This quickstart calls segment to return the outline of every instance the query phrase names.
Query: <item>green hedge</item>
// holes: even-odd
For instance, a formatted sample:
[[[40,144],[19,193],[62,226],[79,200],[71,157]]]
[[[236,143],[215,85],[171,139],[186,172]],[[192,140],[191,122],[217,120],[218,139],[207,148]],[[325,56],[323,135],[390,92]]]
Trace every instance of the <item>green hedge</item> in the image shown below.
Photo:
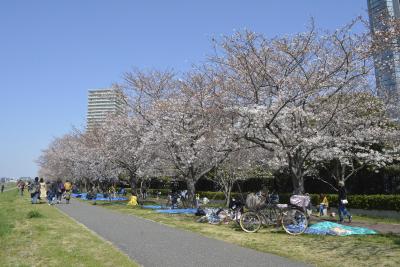
[[[400,195],[349,195],[348,198],[349,204],[346,206],[350,208],[363,209],[391,210],[400,211]],[[219,200],[225,200],[224,192],[199,191],[200,197],[206,197],[210,199]],[[338,198],[337,194],[328,194],[327,196],[329,203],[330,207],[337,207],[338,202]],[[151,194],[159,190],[164,197],[171,191],[168,189],[150,189],[147,191]],[[319,194],[310,194],[312,205],[319,205]],[[280,203],[289,203],[290,194],[280,194]],[[240,198],[240,193],[233,192],[232,197]],[[242,194],[246,197],[247,192]]]

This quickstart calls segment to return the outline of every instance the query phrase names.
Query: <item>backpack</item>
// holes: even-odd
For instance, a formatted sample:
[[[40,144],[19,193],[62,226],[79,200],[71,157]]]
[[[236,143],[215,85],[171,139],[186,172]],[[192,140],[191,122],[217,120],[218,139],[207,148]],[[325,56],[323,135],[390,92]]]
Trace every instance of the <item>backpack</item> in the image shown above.
[[[34,183],[30,183],[32,184],[29,184],[28,188],[28,192],[31,193],[35,193],[35,190]]]
[[[32,183],[29,185],[28,191],[31,193],[35,193],[40,191],[40,184],[38,183],[34,183],[36,182]]]

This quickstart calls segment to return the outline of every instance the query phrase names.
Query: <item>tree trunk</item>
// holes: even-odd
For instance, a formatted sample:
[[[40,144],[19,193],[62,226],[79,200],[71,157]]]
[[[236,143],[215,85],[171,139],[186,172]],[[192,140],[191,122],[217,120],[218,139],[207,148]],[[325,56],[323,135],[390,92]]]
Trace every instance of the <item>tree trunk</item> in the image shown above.
[[[294,175],[292,175],[292,178],[293,190],[294,188],[293,192],[294,194],[298,194],[301,195],[305,193],[304,182],[304,177],[302,175],[297,177]]]
[[[188,199],[191,204],[189,204],[193,207],[194,207],[196,202],[195,195],[195,181],[191,179],[188,179],[187,182],[188,195]]]
[[[131,192],[132,194],[135,193],[137,194],[137,186],[136,188],[137,180],[136,175],[132,173],[130,173],[129,176],[129,183],[131,188]]]
[[[299,194],[301,195],[305,193],[304,184],[304,173],[302,167],[293,157],[289,156],[289,168],[291,172],[292,176],[293,193],[295,194]]]
[[[234,186],[229,186],[227,191],[225,195],[226,195],[226,203],[227,207],[229,207],[231,198],[231,194],[232,188]]]

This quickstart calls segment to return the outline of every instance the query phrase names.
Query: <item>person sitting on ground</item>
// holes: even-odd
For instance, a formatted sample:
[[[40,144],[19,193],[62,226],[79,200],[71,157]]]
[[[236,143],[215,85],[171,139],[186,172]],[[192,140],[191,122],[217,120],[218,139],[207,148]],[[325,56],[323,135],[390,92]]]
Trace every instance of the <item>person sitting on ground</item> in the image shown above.
[[[124,189],[123,187],[119,190],[118,195],[123,196],[127,195],[126,194],[126,192],[125,187]]]
[[[271,194],[269,196],[270,202],[274,204],[278,204],[279,202],[279,196],[276,190],[273,190]]]
[[[76,194],[79,193],[78,187],[74,184],[72,186],[72,193]]]
[[[136,206],[138,205],[137,196],[135,192],[133,192],[131,197],[128,203],[126,204],[129,206]]]
[[[110,200],[111,198],[115,198],[116,196],[116,189],[115,185],[111,185],[111,186],[108,191],[109,196]]]
[[[327,199],[326,195],[325,195],[321,193],[319,197],[319,216],[323,216],[324,214],[324,209],[327,209],[329,205],[328,199]]]

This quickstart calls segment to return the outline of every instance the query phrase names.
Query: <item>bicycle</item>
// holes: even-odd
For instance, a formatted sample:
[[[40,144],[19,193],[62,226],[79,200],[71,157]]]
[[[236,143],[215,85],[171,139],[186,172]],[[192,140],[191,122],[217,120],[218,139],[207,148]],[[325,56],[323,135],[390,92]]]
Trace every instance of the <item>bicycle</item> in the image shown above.
[[[184,197],[180,194],[176,192],[169,195],[167,201],[166,206],[170,206],[174,209],[184,209],[190,207],[189,202],[189,200],[185,197]]]
[[[263,225],[271,226],[272,225],[281,225],[287,234],[296,235],[302,234],[308,226],[308,220],[306,214],[301,207],[291,204],[274,204],[269,201],[266,204],[257,209],[251,210],[241,215],[240,221],[240,225],[242,229],[246,232],[251,233],[257,232],[261,227]]]

